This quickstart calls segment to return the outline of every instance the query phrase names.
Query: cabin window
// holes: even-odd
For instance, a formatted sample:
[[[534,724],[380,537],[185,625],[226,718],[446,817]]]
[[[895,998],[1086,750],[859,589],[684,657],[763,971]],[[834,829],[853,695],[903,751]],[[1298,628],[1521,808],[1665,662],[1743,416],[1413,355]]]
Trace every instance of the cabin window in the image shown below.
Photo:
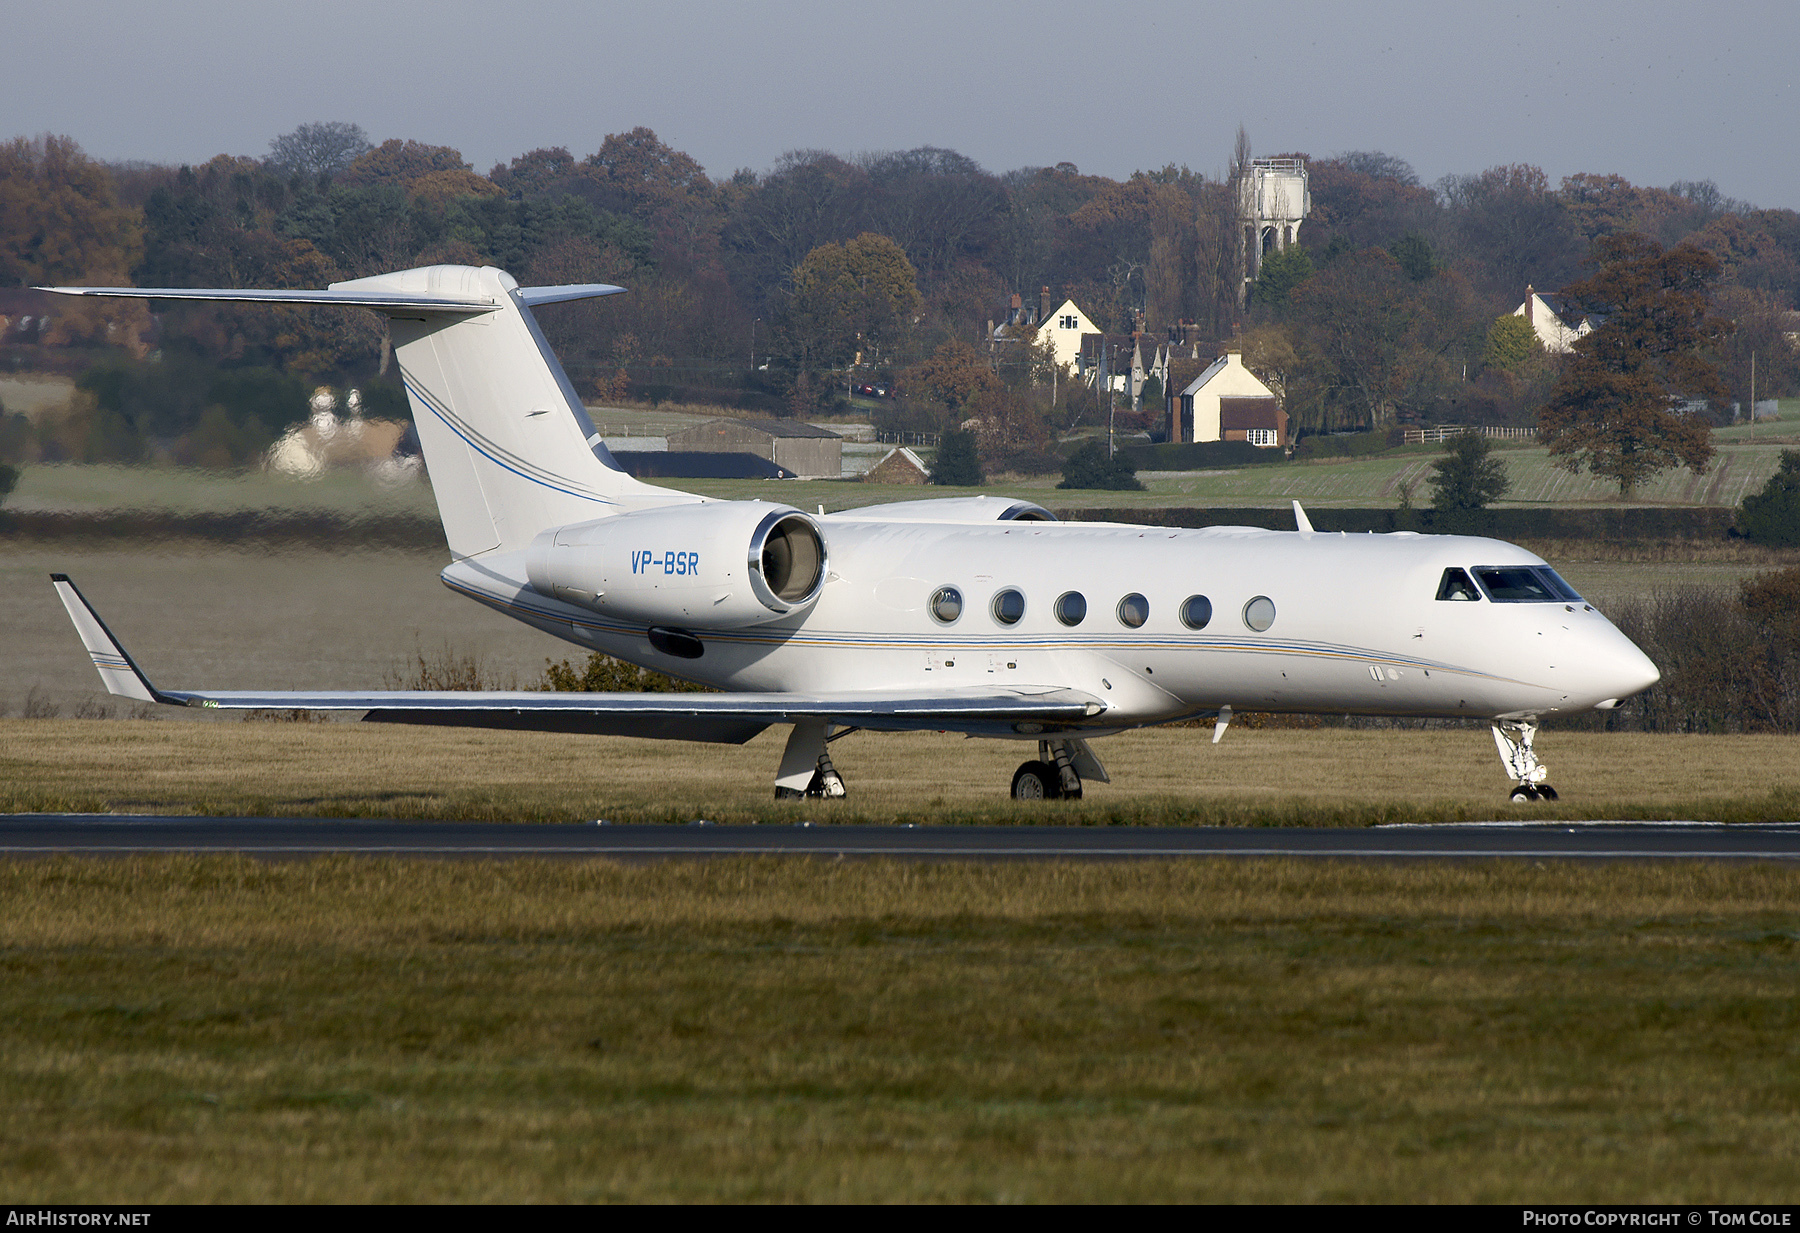
[[[1068,592],[1060,596],[1055,602],[1054,611],[1058,621],[1067,626],[1077,626],[1085,619],[1087,608],[1085,597],[1077,592]]]
[[[1010,626],[1015,624],[1022,618],[1025,608],[1025,599],[1019,590],[1008,588],[995,595],[991,608],[994,619],[1000,624]]]
[[[1117,615],[1120,623],[1129,628],[1135,629],[1143,626],[1148,619],[1149,607],[1147,599],[1140,594],[1134,593],[1122,598],[1117,607]]]
[[[1498,602],[1581,602],[1581,597],[1553,570],[1546,566],[1518,566],[1514,567],[1477,567],[1473,572],[1489,599]]]
[[[940,587],[932,596],[929,606],[932,617],[943,624],[952,624],[961,617],[963,606],[963,597],[957,588],[950,586]]]
[[[1198,630],[1204,629],[1209,623],[1212,617],[1212,604],[1206,596],[1194,595],[1185,600],[1180,609],[1180,618],[1183,624],[1191,629]]]
[[[1440,601],[1477,601],[1481,598],[1479,592],[1465,571],[1460,568],[1453,567],[1445,569],[1435,598]]]
[[[1242,615],[1245,625],[1253,631],[1260,632],[1268,630],[1275,620],[1276,610],[1273,601],[1265,596],[1258,596],[1249,601],[1244,607]]]

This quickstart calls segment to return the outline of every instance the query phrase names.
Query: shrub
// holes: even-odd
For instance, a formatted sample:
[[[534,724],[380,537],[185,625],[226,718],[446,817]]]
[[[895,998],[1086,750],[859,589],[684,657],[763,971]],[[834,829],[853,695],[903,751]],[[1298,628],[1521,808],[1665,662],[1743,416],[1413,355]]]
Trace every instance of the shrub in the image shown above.
[[[546,669],[535,688],[549,691],[572,692],[654,692],[658,693],[715,692],[706,686],[677,678],[597,653],[591,653],[583,668],[576,670],[567,658],[556,664],[546,659]]]
[[[973,434],[959,429],[951,429],[943,433],[932,471],[932,484],[970,487],[983,484],[984,478]]]
[[[1136,479],[1132,464],[1124,454],[1109,454],[1106,444],[1096,439],[1084,445],[1073,454],[1063,466],[1063,479],[1056,487],[1063,489],[1142,490],[1144,485]]]
[[[1505,463],[1492,455],[1493,447],[1490,439],[1480,434],[1464,433],[1449,440],[1446,456],[1434,465],[1429,483],[1433,493],[1433,508],[1441,512],[1479,510],[1503,496],[1510,490],[1511,482]]]
[[[1779,468],[1760,493],[1746,496],[1739,507],[1734,529],[1737,534],[1754,542],[1774,546],[1800,546],[1800,451],[1783,449]]]

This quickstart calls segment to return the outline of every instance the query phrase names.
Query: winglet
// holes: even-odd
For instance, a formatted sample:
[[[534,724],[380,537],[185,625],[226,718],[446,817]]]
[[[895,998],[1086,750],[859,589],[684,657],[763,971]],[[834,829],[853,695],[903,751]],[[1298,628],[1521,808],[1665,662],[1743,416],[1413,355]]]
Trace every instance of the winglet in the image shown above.
[[[52,582],[109,693],[139,701],[183,705],[186,700],[165,694],[154,686],[127,653],[66,574],[51,574]]]
[[[1292,502],[1297,525],[1297,531],[1304,533],[1313,533],[1314,529],[1299,500],[1296,499]]]

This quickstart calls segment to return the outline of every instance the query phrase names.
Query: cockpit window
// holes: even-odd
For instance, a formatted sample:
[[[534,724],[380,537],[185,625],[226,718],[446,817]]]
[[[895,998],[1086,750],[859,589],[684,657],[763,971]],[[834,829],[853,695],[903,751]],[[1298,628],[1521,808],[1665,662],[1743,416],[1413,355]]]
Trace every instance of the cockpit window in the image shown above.
[[[1534,567],[1519,566],[1515,567],[1477,567],[1474,572],[1488,598],[1496,602],[1580,602],[1581,598],[1554,570],[1544,566]]]
[[[1451,567],[1444,571],[1436,597],[1440,601],[1479,601],[1480,594],[1466,572],[1462,568]]]

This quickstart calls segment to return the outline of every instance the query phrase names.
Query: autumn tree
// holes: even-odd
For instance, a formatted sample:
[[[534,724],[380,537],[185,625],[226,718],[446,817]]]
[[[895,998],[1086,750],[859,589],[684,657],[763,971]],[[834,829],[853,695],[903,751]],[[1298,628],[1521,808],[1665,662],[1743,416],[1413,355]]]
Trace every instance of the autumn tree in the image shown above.
[[[859,352],[868,354],[883,350],[891,354],[907,333],[921,303],[913,267],[899,246],[887,236],[867,232],[843,244],[829,243],[811,251],[793,272],[793,283],[783,326],[801,363],[845,364]]]
[[[0,285],[97,282],[120,278],[137,259],[142,236],[133,212],[118,205],[112,181],[105,168],[89,159],[72,139],[58,135],[33,139],[19,138],[0,144]]]
[[[0,285],[86,284],[121,285],[129,282],[129,270],[141,253],[142,227],[135,211],[119,206],[111,176],[68,137],[48,136],[0,143]],[[147,307],[140,301],[82,299],[59,306],[48,342],[54,345],[94,341],[119,343],[141,355],[151,330]]]
[[[301,124],[293,131],[271,140],[268,164],[282,174],[312,178],[335,175],[344,171],[358,158],[372,148],[363,129],[357,124],[338,121]]]
[[[1314,424],[1381,426],[1391,415],[1407,386],[1406,359],[1407,340],[1421,311],[1420,296],[1397,262],[1382,249],[1370,249],[1339,261],[1314,275],[1292,293],[1292,315],[1310,359],[1306,396],[1300,400]]]
[[[1554,286],[1576,271],[1583,249],[1571,218],[1539,167],[1521,164],[1495,167],[1474,176],[1447,177],[1440,185],[1440,195],[1455,218],[1455,235],[1462,252],[1479,264],[1481,289],[1486,293],[1509,297],[1520,293],[1528,282]]]
[[[1716,257],[1687,244],[1668,250],[1644,235],[1604,236],[1595,243],[1592,274],[1564,289],[1565,296],[1604,322],[1577,342],[1539,420],[1538,438],[1549,447],[1553,462],[1576,474],[1585,469],[1617,483],[1626,497],[1664,470],[1680,464],[1702,474],[1713,453],[1708,422],[1681,407],[1686,400],[1723,397],[1726,389],[1708,352],[1722,340],[1726,325],[1712,316],[1708,291],[1720,272]]]

